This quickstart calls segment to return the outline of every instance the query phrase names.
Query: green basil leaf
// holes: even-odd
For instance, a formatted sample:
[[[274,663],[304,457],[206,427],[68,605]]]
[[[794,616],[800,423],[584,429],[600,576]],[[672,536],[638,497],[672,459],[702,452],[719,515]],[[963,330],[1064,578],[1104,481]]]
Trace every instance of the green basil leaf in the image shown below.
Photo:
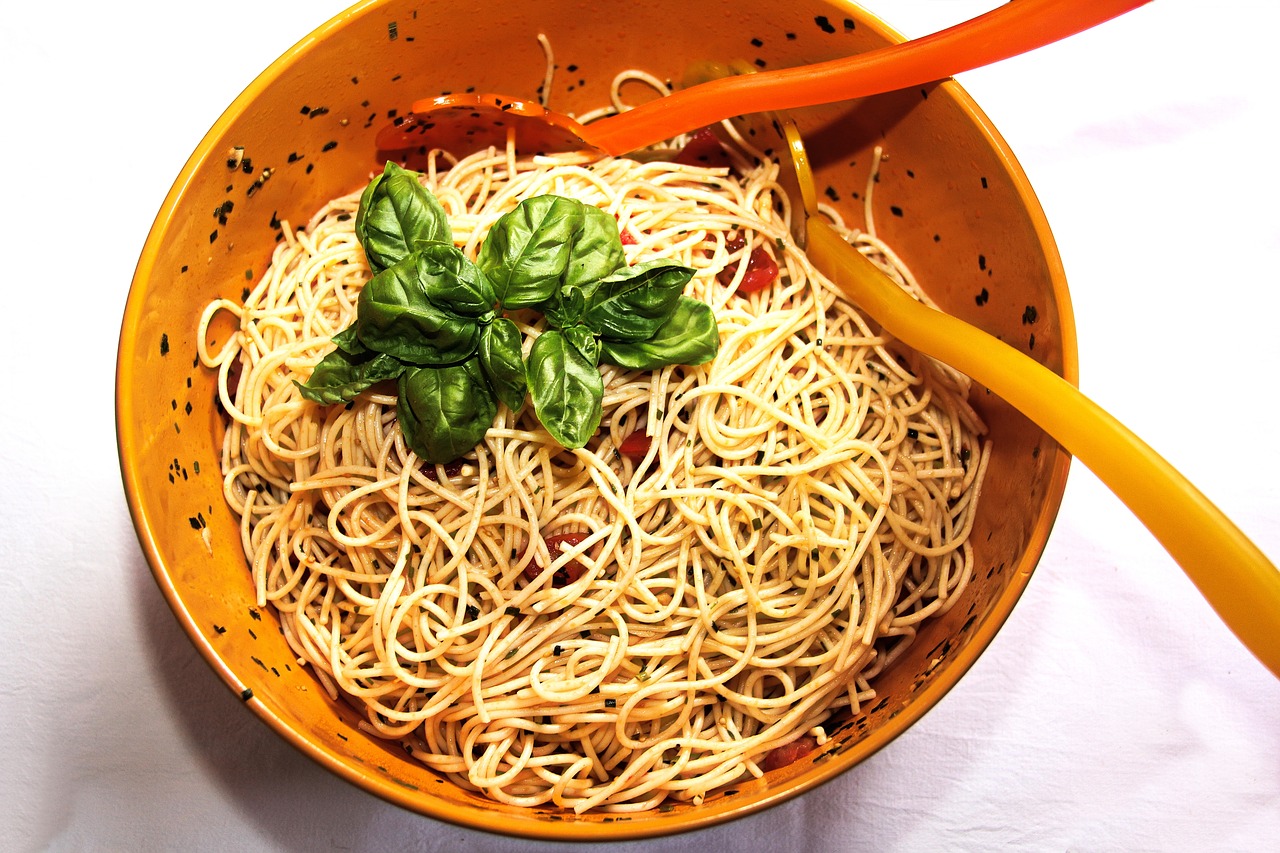
[[[694,269],[663,260],[658,260],[626,268],[600,282],[582,320],[602,337],[608,340],[627,342],[642,341],[650,339],[671,315],[694,273]]]
[[[482,329],[479,346],[480,362],[486,376],[498,399],[514,412],[520,409],[527,393],[527,383],[522,351],[522,336],[516,325],[509,319],[499,318]]]
[[[439,202],[420,182],[418,173],[407,170],[392,162],[387,162],[383,173],[373,179],[363,192],[357,213],[355,227],[356,234],[375,273],[392,266],[407,257],[420,245],[431,242],[452,243],[451,231],[446,214]]]
[[[419,274],[420,254],[414,254],[375,275],[361,291],[358,302],[357,325],[360,342],[370,349],[389,354],[414,365],[440,365],[460,362],[474,354],[478,343],[479,325],[474,318],[463,317],[437,306],[429,299]]]
[[[491,284],[475,264],[470,261],[461,250],[448,243],[428,243],[419,248],[416,254],[418,259],[417,274],[427,299],[437,307],[461,316],[487,320],[492,318],[497,298]]]
[[[443,464],[454,460],[473,450],[483,440],[497,413],[497,405],[481,371],[478,359],[471,359],[460,364],[441,367],[411,368],[400,376],[397,415],[402,432],[409,447],[424,461]]]
[[[304,398],[326,405],[348,402],[377,382],[397,378],[405,369],[405,365],[393,357],[382,353],[367,354],[363,356],[354,356],[338,348],[325,356],[315,367],[311,375],[305,383],[295,382]]]
[[[601,341],[600,361],[633,370],[653,370],[672,364],[696,365],[709,361],[718,353],[719,341],[718,328],[712,308],[702,301],[681,296],[671,316],[649,340],[635,342]]]
[[[358,338],[356,324],[354,323],[332,336],[331,341],[338,349],[350,355],[362,355],[369,351],[360,342]]]
[[[492,282],[499,301],[506,308],[532,307],[545,303],[564,285],[585,285],[609,274],[625,261],[616,221],[601,210],[573,199],[554,195],[543,195],[524,200],[492,226],[479,252],[478,265],[486,277]]]
[[[557,330],[549,330],[538,337],[532,346],[527,367],[528,380],[535,411],[539,420],[557,442],[569,449],[581,448],[597,431],[602,417],[603,381],[595,362],[589,361],[563,333]]]
[[[598,365],[600,354],[600,343],[595,334],[590,328],[583,324],[575,324],[564,328],[562,332],[569,343],[588,361],[593,365]]]
[[[552,326],[559,329],[565,329],[580,322],[585,309],[585,299],[582,289],[576,286],[567,286],[559,289],[543,307],[543,312]]]
[[[604,278],[625,265],[625,256],[617,220],[613,216],[594,206],[581,203],[583,217],[582,224],[572,247],[570,262],[563,279],[565,286],[589,286]]]
[[[568,263],[574,236],[581,226],[582,219],[581,204],[573,200],[553,195],[544,195],[525,200],[494,223],[479,251],[478,266],[491,283],[503,307],[516,308],[538,305],[550,298],[558,289]]]

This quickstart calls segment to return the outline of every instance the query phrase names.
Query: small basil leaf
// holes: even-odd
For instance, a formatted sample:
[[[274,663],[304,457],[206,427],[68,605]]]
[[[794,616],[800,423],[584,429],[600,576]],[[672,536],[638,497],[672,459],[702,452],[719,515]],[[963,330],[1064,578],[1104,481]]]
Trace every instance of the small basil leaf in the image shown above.
[[[658,260],[626,268],[600,282],[582,320],[605,339],[624,342],[643,341],[652,337],[671,314],[693,274],[694,269],[662,260]]]
[[[407,170],[392,162],[387,162],[383,173],[373,179],[362,194],[356,218],[355,231],[372,269],[376,272],[394,265],[412,253],[417,246],[430,242],[452,243],[451,231],[446,214],[437,199],[420,183],[418,173]]]
[[[562,279],[566,286],[588,286],[608,276],[626,263],[617,220],[611,215],[592,205],[581,204],[583,217],[581,226],[572,246],[569,265]]]
[[[574,286],[566,286],[557,291],[543,308],[544,313],[553,327],[561,329],[565,329],[580,322],[585,308],[585,299],[581,288]]]
[[[507,318],[498,318],[482,329],[479,347],[480,362],[486,376],[498,399],[514,412],[520,409],[527,393],[527,383],[522,351],[522,335],[514,323]]]
[[[303,397],[314,402],[329,405],[350,401],[363,391],[379,381],[397,378],[405,369],[405,365],[389,355],[378,353],[367,356],[353,356],[339,349],[326,355],[315,367],[311,375],[305,383],[296,383]]]
[[[497,405],[479,367],[478,359],[471,359],[462,363],[443,367],[411,368],[400,376],[397,415],[406,443],[424,461],[443,464],[454,460],[473,450],[484,438],[497,413]]]
[[[356,324],[353,323],[346,328],[332,336],[331,341],[338,349],[350,355],[363,355],[369,350],[358,340]]]
[[[567,341],[588,361],[593,365],[598,365],[600,354],[600,343],[595,334],[590,328],[582,324],[575,324],[562,329],[563,333]]]
[[[479,325],[475,319],[462,317],[436,306],[428,297],[418,273],[420,255],[415,254],[375,275],[361,291],[358,302],[357,327],[360,341],[368,348],[391,355],[414,365],[439,365],[459,362],[474,354],[478,343]]]
[[[557,442],[569,449],[581,448],[597,431],[602,417],[603,381],[596,364],[588,360],[559,330],[549,330],[537,338],[532,347],[527,367],[528,381],[534,408],[539,420]]]
[[[709,361],[718,353],[719,333],[714,313],[708,304],[682,295],[670,317],[649,340],[635,342],[601,341],[600,362],[636,370],[653,370],[672,364],[696,365]]]
[[[535,306],[547,301],[559,288],[568,265],[575,236],[582,226],[584,205],[574,200],[554,195],[543,195],[524,200],[513,210],[501,217],[491,228],[479,252],[478,263],[481,271],[492,283],[499,302],[505,307],[514,308]]]
[[[435,306],[464,317],[490,319],[497,299],[492,286],[476,265],[471,262],[460,249],[448,243],[427,243],[417,250],[418,261],[417,274],[427,299]]]

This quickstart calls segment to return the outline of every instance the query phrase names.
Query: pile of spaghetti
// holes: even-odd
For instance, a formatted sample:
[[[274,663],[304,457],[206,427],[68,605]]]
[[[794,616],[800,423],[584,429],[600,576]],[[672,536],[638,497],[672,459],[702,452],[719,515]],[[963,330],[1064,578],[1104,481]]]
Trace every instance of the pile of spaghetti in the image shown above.
[[[989,448],[967,399],[968,381],[884,339],[790,243],[788,208],[772,162],[733,175],[729,170],[620,159],[577,165],[489,150],[456,162],[440,154],[422,178],[449,215],[455,243],[472,259],[492,222],[524,198],[549,193],[577,198],[616,216],[629,262],[667,257],[697,270],[686,291],[715,310],[722,343],[709,363],[640,373],[602,365],[605,392],[602,428],[586,447],[571,452],[559,447],[529,410],[501,408],[483,443],[453,465],[423,464],[407,447],[397,426],[395,389],[375,386],[346,406],[311,403],[297,389],[352,318],[369,269],[352,227],[360,193],[333,201],[297,232],[287,224],[270,268],[242,302],[215,301],[202,318],[201,358],[220,372],[220,398],[230,417],[223,452],[226,500],[242,519],[241,534],[260,602],[275,607],[290,645],[330,691],[362,709],[368,731],[403,742],[418,761],[504,804],[621,811],[650,809],[668,799],[699,802],[708,791],[762,774],[781,746],[824,742],[823,722],[845,707],[854,712],[874,694],[870,681],[909,642],[921,620],[948,610],[972,574],[969,536]],[[863,233],[852,240],[910,289],[916,287],[887,249]],[[239,329],[215,351],[207,341],[210,321],[222,311],[235,315]],[[750,282],[752,255],[778,266],[777,280],[760,290]]]

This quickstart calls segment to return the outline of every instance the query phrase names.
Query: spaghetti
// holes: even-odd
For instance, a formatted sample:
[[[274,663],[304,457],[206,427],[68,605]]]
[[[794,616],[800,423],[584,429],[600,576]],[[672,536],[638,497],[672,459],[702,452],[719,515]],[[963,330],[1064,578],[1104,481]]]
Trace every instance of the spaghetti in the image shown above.
[[[766,755],[801,738],[823,739],[823,723],[844,707],[856,712],[875,692],[870,682],[910,640],[920,622],[954,604],[973,571],[969,535],[988,452],[981,423],[966,401],[968,380],[884,339],[789,242],[787,206],[772,162],[736,177],[725,170],[618,159],[589,164],[518,158],[510,148],[456,160],[436,151],[423,178],[449,215],[455,242],[472,259],[492,222],[522,199],[547,192],[577,198],[617,217],[629,261],[668,257],[697,270],[686,293],[713,306],[721,332],[721,351],[709,364],[638,373],[604,365],[604,419],[597,437],[576,452],[559,448],[529,411],[501,408],[482,445],[454,465],[423,465],[406,447],[396,421],[394,391],[375,387],[344,408],[305,401],[296,388],[351,320],[369,271],[352,227],[359,193],[332,201],[299,231],[287,225],[270,267],[244,301],[210,304],[201,321],[201,359],[219,370],[219,395],[230,418],[222,451],[226,500],[237,514],[259,601],[276,608],[287,640],[330,691],[363,711],[368,732],[403,741],[417,759],[467,788],[507,804],[621,811],[655,808],[666,799],[699,801],[708,791],[762,773]],[[742,287],[751,252],[766,251],[781,271],[774,286],[748,294]],[[236,316],[238,331],[215,353],[207,344],[209,322],[221,311]],[[849,235],[910,290],[916,286],[875,240]],[[514,315],[528,344],[541,330],[537,317]]]

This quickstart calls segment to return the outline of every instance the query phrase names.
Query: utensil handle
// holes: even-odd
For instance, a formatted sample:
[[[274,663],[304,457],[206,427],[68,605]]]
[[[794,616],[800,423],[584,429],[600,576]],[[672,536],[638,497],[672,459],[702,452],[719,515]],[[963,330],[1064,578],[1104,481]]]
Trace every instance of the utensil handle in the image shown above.
[[[1034,421],[1110,488],[1167,550],[1238,639],[1278,678],[1280,674],[1280,571],[1211,501],[1151,447],[1066,380],[1026,355],[977,328],[915,300],[899,288],[884,286],[882,273],[823,220],[814,218],[807,223],[808,255],[890,333],[906,345],[946,363],[973,378]]]
[[[1102,23],[1151,0],[1015,0],[968,21],[924,37],[853,56],[810,65],[722,79],[700,84],[588,125],[585,141],[613,155],[620,155],[740,114],[804,107],[863,97],[935,81],[1041,47]]]

